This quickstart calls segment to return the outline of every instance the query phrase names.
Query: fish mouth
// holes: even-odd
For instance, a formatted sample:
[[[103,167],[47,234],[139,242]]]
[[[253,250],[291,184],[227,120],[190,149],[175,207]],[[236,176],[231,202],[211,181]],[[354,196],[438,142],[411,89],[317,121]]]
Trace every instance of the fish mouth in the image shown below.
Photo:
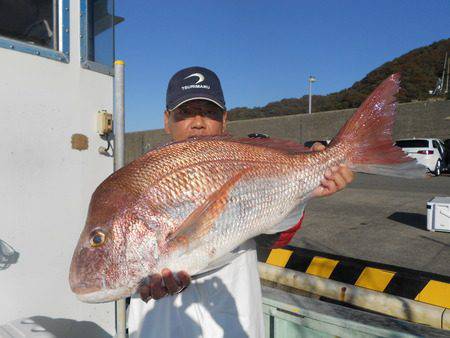
[[[71,287],[72,291],[76,294],[77,298],[82,301],[88,303],[104,303],[114,301],[130,296],[135,290],[129,286],[120,286],[116,288],[107,288],[103,278],[103,282],[102,286],[98,285],[89,285],[83,282],[71,283]]]
[[[91,288],[80,290],[74,290],[78,299],[83,302],[90,303],[104,303],[118,300],[129,296],[133,293],[133,289],[127,286],[123,286],[115,289],[105,289]]]
[[[191,138],[206,136],[208,135],[206,131],[202,130],[197,130],[199,131],[192,131],[190,132],[188,137]]]

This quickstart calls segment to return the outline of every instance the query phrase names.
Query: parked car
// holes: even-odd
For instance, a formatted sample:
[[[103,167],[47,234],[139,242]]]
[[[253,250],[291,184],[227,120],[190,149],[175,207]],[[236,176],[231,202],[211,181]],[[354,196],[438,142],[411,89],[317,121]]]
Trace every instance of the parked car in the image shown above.
[[[401,148],[409,156],[416,159],[419,163],[427,167],[429,171],[433,173],[435,176],[439,176],[441,173],[443,168],[446,167],[445,158],[446,157],[444,143],[440,139],[432,138],[414,138],[412,139],[403,139],[395,141],[395,145]]]
[[[330,140],[312,140],[304,142],[304,146],[310,148],[311,148],[312,145],[317,142],[321,143],[325,146],[326,146],[332,141]]]
[[[450,139],[447,139],[443,141],[444,145],[444,165],[445,163],[443,170],[444,171],[450,172]]]
[[[269,135],[262,133],[252,133],[247,135],[250,138],[270,138]]]

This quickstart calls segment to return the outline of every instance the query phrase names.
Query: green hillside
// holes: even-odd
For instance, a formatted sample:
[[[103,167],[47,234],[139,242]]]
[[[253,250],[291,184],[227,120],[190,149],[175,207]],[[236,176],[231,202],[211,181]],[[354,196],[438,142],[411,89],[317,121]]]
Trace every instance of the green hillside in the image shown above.
[[[400,72],[402,76],[401,90],[398,96],[399,102],[409,102],[415,100],[427,100],[430,96],[427,91],[435,88],[437,80],[442,74],[444,58],[447,51],[450,57],[450,39],[446,39],[434,43],[428,46],[415,49],[377,68],[368,74],[361,80],[354,83],[351,87],[338,92],[325,95],[313,95],[313,112],[352,108],[358,107],[371,91],[384,79],[393,73]],[[249,119],[253,118],[308,113],[308,96],[306,95],[301,98],[291,98],[269,103],[265,106],[252,108],[242,107],[231,109],[229,115],[230,120]]]

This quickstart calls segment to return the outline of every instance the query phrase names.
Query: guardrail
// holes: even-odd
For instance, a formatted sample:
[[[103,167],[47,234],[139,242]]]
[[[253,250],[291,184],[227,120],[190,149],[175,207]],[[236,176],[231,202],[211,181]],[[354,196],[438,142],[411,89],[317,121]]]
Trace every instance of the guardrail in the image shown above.
[[[261,278],[270,281],[342,302],[397,318],[438,328],[450,330],[450,310],[445,308],[440,307],[378,292],[326,279],[287,269],[269,265],[264,263],[259,263],[258,267]]]
[[[448,331],[442,330],[389,317],[320,301],[316,299],[286,292],[281,290],[263,286],[263,306],[266,336],[272,338],[317,337],[390,337],[401,338],[430,337],[439,338],[449,337]]]
[[[261,278],[342,302],[402,319],[450,330],[450,281],[449,277],[377,263],[342,257],[294,247],[269,250],[258,248],[258,260],[268,264],[259,263]]]

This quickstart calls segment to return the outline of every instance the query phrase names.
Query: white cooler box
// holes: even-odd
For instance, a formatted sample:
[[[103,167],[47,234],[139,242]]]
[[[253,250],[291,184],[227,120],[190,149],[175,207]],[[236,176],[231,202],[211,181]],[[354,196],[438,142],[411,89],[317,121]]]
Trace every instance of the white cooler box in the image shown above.
[[[450,232],[450,197],[435,197],[427,203],[427,230],[434,231],[441,231]]]

